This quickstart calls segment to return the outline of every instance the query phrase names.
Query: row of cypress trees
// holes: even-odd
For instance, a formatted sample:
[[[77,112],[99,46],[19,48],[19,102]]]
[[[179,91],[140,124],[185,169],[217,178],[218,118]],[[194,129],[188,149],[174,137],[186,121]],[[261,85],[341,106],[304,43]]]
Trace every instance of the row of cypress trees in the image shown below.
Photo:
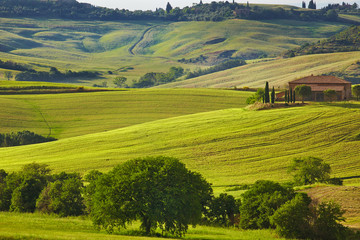
[[[266,82],[265,87],[263,101],[263,103],[272,103],[272,105],[275,101],[275,90],[273,85],[271,93],[270,95],[269,84],[270,83]],[[285,103],[295,103],[295,91],[292,90],[292,88],[288,89],[290,90],[285,90]]]

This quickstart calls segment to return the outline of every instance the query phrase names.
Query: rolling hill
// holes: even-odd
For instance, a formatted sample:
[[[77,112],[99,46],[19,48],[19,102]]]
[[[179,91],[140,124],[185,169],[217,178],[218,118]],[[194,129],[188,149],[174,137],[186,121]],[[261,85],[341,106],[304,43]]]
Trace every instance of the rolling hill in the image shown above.
[[[322,158],[333,167],[333,176],[350,178],[345,182],[358,183],[359,155],[359,104],[344,104],[340,103],[333,106],[323,105],[318,105],[261,111],[251,111],[240,108],[234,108],[182,116],[138,124],[110,131],[62,139],[55,142],[33,145],[0,149],[1,158],[0,167],[6,170],[17,170],[24,164],[33,162],[46,163],[56,171],[78,171],[83,173],[93,169],[105,171],[120,163],[133,158],[150,155],[163,155],[177,157],[186,163],[189,168],[200,172],[216,187],[222,187],[253,182],[258,179],[266,179],[280,181],[290,180],[290,176],[286,172],[287,165],[293,157],[306,156],[314,156]]]
[[[301,56],[292,58],[271,60],[272,61],[264,61],[235,68],[223,71],[186,80],[171,83],[159,86],[156,88],[213,88],[246,87],[264,87],[266,81],[267,81],[276,88],[284,88],[288,82],[299,78],[311,75],[319,75],[336,71],[341,72],[349,68],[357,63],[360,56],[360,52],[357,51],[353,52],[320,54]],[[357,74],[358,72],[352,71],[351,74]]]
[[[311,42],[321,40],[341,31],[346,28],[347,24],[327,22],[310,22],[290,20],[274,20],[262,21],[240,20],[233,19],[220,22],[181,22],[147,21],[125,21],[117,22],[60,20],[55,19],[15,18],[0,18],[0,45],[2,50],[0,56],[0,60],[10,60],[28,65],[37,70],[48,71],[51,65],[62,71],[69,69],[74,70],[94,70],[102,72],[103,76],[96,80],[80,79],[74,82],[89,85],[101,83],[107,81],[110,86],[115,76],[126,76],[129,83],[148,72],[166,72],[172,66],[181,66],[186,69],[195,69],[203,66],[196,64],[189,64],[179,63],[178,60],[195,58],[202,55],[208,58],[204,65],[210,65],[231,57],[237,57],[247,59],[257,58],[261,56],[275,56],[286,50]]]
[[[189,90],[173,89],[175,90],[134,90],[90,93],[23,95],[0,95],[0,104],[3,106],[0,115],[0,126],[2,133],[15,131],[30,130],[42,135],[46,136],[50,133],[52,137],[61,138],[71,137],[106,131],[165,118],[229,108],[240,107],[245,106],[245,99],[252,93],[224,90],[199,89]],[[6,80],[4,84],[9,83]],[[3,86],[0,81],[0,86]]]

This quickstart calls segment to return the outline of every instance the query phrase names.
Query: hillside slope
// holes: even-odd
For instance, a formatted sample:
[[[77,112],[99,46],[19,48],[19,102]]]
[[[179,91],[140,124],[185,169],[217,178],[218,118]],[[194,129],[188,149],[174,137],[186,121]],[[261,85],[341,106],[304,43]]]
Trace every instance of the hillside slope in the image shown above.
[[[342,71],[357,62],[360,57],[360,52],[347,52],[345,53],[337,53],[310,55],[291,58],[260,62],[223,71],[191,79],[171,83],[159,86],[156,88],[172,88],[176,87],[181,88],[220,88],[237,86],[238,87],[264,87],[266,81],[267,81],[276,88],[282,88],[286,86],[288,82],[299,78],[311,75],[319,75],[335,71]]]
[[[0,95],[0,105],[2,106],[0,114],[0,125],[1,133],[17,131],[30,130],[42,135],[47,136],[51,131],[51,136],[58,138],[64,138],[105,131],[161,119],[195,113],[245,106],[245,100],[252,93],[225,90],[199,89],[184,90],[180,89],[169,90],[134,90],[110,92],[59,94],[25,95]]]
[[[261,56],[274,56],[286,50],[302,45],[307,42],[312,42],[320,40],[339,32],[347,27],[346,24],[326,22],[315,22],[276,20],[268,21],[230,20],[219,22],[182,22],[136,21],[109,22],[95,21],[78,21],[51,19],[24,19],[0,18],[0,27],[1,31],[0,42],[0,59],[13,61],[27,64],[38,70],[48,71],[51,65],[62,71],[69,69],[74,70],[94,70],[103,72],[103,77],[93,81],[85,79],[78,79],[81,83],[90,85],[107,81],[110,86],[117,75],[127,77],[130,83],[148,72],[166,72],[172,66],[181,66],[192,70],[200,66],[196,64],[188,64],[178,63],[180,59],[192,59],[202,55],[208,58],[204,64],[210,65],[231,57],[238,57],[246,59],[252,59]]]
[[[333,170],[333,176],[340,177],[349,177],[348,182],[358,181],[359,153],[360,105],[356,104],[349,105],[335,104],[335,106],[319,105],[262,111],[249,111],[242,109],[229,109],[184,116],[150,122],[105,132],[64,139],[54,142],[35,145],[0,149],[0,169],[11,170],[17,170],[24,164],[33,162],[46,163],[56,171],[73,171],[86,172],[93,169],[105,171],[120,163],[133,158],[151,155],[162,155],[180,158],[190,169],[198,171],[217,187],[248,183],[252,183],[259,179],[267,179],[279,181],[289,180],[290,176],[286,172],[287,167],[293,157],[312,156],[323,158],[326,162],[330,163]]]

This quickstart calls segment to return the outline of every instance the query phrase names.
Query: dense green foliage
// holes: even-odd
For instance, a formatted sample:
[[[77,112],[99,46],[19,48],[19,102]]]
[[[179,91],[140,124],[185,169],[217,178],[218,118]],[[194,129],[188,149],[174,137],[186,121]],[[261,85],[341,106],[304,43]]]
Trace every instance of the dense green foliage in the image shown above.
[[[323,91],[324,95],[326,101],[330,101],[331,102],[337,100],[337,94],[335,90],[329,89],[327,90],[325,90]]]
[[[352,90],[353,95],[355,95],[357,99],[358,100],[359,100],[360,92],[360,85],[357,85],[353,87]]]
[[[265,90],[262,88],[258,88],[256,92],[256,93],[251,96],[247,98],[246,103],[248,104],[252,104],[256,102],[262,102],[260,101],[264,102],[265,100]]]
[[[44,137],[42,136],[29,131],[21,131],[23,132],[12,133],[0,134],[0,147],[7,147],[24,145],[40,143],[52,141],[56,140],[55,138],[49,137]]]
[[[143,76],[137,81],[134,81],[132,85],[130,86],[133,88],[145,88],[167,83],[175,81],[177,78],[181,77],[184,73],[184,69],[181,67],[171,67],[168,73],[161,73],[163,72],[158,73],[154,72],[147,73]]]
[[[22,64],[17,63],[9,60],[8,61],[4,61],[0,60],[0,68],[12,70],[23,71],[31,70],[28,67]]]
[[[278,234],[284,237],[293,239],[307,239],[310,235],[310,228],[309,217],[310,213],[309,204],[311,203],[311,199],[305,194],[297,194],[294,198],[284,204],[272,215],[270,219],[272,224],[276,226],[276,230]]]
[[[22,72],[17,74],[15,78],[16,81],[44,81],[48,82],[55,81],[63,81],[72,79],[77,78],[86,78],[90,79],[93,78],[97,78],[99,77],[99,73],[95,71],[81,71],[77,72],[69,70],[68,70],[64,73],[62,73],[57,69],[55,67],[51,67],[49,72],[31,70]]]
[[[186,79],[194,78],[200,76],[213,73],[216,72],[222,71],[228,69],[234,68],[240,66],[246,65],[246,63],[244,60],[238,59],[236,60],[231,60],[224,62],[212,67],[205,69],[201,69],[191,72],[188,73],[186,77]]]
[[[218,197],[214,197],[209,201],[208,208],[205,212],[205,222],[208,223],[223,226],[232,226],[236,224],[238,219],[239,212],[240,214],[239,209],[241,205],[241,201],[239,199],[235,199],[232,195],[229,195],[225,193],[221,193]]]
[[[294,158],[292,163],[289,168],[289,172],[294,172],[294,182],[299,185],[303,185],[312,184],[318,182],[328,182],[330,179],[330,175],[331,169],[329,164],[325,163],[322,159],[314,157],[304,157],[302,158]]]
[[[116,167],[107,174],[101,175],[96,182],[96,188],[91,200],[91,217],[94,224],[111,232],[116,228],[122,228],[136,220],[140,220],[142,229],[148,234],[158,228],[164,231],[180,236],[185,234],[190,224],[195,225],[200,221],[203,209],[207,202],[211,198],[212,190],[210,184],[205,181],[200,174],[192,172],[186,169],[185,165],[175,158],[163,157],[148,157],[146,158],[134,159]]]
[[[257,229],[268,228],[272,226],[270,222],[270,218],[281,205],[292,199],[296,195],[293,189],[284,187],[277,183],[270,181],[259,180],[247,191],[242,195],[242,203],[240,209],[240,227],[244,229]]]
[[[84,205],[81,191],[83,187],[79,174],[67,174],[63,172],[59,174],[50,175],[50,170],[47,165],[43,164],[32,163],[24,166],[20,172],[7,174],[4,170],[0,170],[0,210],[3,211],[26,212],[33,212],[36,210],[45,213],[55,213],[61,216],[77,216],[83,214]]]
[[[299,85],[295,87],[294,91],[299,98],[301,99],[302,103],[304,103],[304,101],[306,98],[311,96],[311,87],[306,85]]]

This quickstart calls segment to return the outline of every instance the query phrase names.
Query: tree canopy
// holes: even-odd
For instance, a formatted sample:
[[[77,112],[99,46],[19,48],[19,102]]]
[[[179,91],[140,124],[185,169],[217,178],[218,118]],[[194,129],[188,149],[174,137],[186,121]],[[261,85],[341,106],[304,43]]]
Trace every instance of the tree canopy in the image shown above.
[[[297,95],[299,96],[303,104],[304,102],[304,101],[307,97],[311,96],[311,87],[306,85],[300,85],[296,86],[294,90],[296,94]]]
[[[202,215],[203,207],[211,197],[212,191],[210,184],[206,182],[200,174],[192,172],[186,169],[185,165],[177,159],[168,157],[145,157],[131,160],[116,167],[107,174],[101,175],[96,182],[96,188],[91,200],[91,217],[94,224],[111,232],[116,228],[121,228],[134,221],[139,220],[141,223],[141,229],[148,234],[158,228],[166,232],[181,236],[187,231],[189,224],[196,225],[200,220]]]

